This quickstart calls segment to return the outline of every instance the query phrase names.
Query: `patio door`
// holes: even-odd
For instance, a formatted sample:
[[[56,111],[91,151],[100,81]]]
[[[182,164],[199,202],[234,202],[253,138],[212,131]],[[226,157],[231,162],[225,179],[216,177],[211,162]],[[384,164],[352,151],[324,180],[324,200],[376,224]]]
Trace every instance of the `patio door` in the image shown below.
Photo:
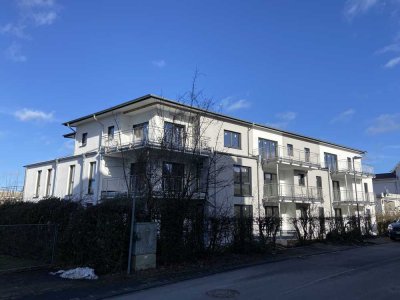
[[[332,181],[333,189],[333,197],[334,201],[340,202],[339,201],[341,200],[340,189],[340,185],[339,181]]]

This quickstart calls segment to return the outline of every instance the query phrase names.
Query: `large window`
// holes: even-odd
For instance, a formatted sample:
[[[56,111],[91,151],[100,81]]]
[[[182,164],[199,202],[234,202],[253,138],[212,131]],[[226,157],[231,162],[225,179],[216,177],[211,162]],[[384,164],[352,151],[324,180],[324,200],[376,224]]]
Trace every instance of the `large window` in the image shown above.
[[[90,162],[89,168],[88,185],[88,194],[92,194],[94,193],[94,189],[93,189],[95,181],[95,174],[96,162]]]
[[[134,144],[143,144],[147,143],[148,139],[148,122],[139,124],[133,126],[133,132]]]
[[[297,174],[298,180],[298,185],[301,186],[305,186],[306,183],[305,178],[306,178],[304,173],[299,173]]]
[[[81,142],[81,146],[83,147],[87,145],[87,138],[88,134],[86,133],[82,133]]]
[[[332,171],[337,171],[337,155],[329,153],[324,153],[325,168],[326,167]]]
[[[184,170],[184,165],[179,163],[165,162],[164,161],[162,172],[163,174],[162,187],[165,192],[181,192],[183,188]]]
[[[167,147],[177,148],[181,148],[183,146],[184,142],[184,131],[185,127],[182,125],[177,124],[168,122],[164,122],[164,142]]]
[[[266,217],[279,217],[279,207],[277,206],[265,206],[265,209]]]
[[[236,218],[252,218],[253,216],[253,209],[252,205],[234,205],[234,213]]]
[[[36,187],[35,192],[35,197],[39,197],[40,190],[41,184],[41,176],[42,172],[40,169],[37,173]]]
[[[292,144],[287,144],[287,154],[289,157],[293,157],[294,153],[293,146]]]
[[[47,171],[47,175],[46,190],[46,195],[45,193],[46,197],[52,196],[51,195],[51,181],[52,173],[52,169],[48,169]]]
[[[258,142],[259,146],[259,154],[262,155],[263,158],[269,159],[276,158],[277,156],[277,148],[278,146],[276,141],[273,141],[265,139],[259,138]]]
[[[68,186],[67,191],[67,195],[71,196],[73,193],[74,184],[75,174],[75,165],[70,165],[69,172]]]
[[[115,130],[114,126],[109,126],[107,132],[108,141],[110,141],[114,140],[114,136]]]
[[[147,180],[146,163],[142,162],[139,162],[135,163],[131,163],[130,170],[130,179],[131,177],[130,184],[130,190],[134,192],[140,192],[144,191],[146,186]]]
[[[234,195],[237,196],[251,196],[251,168],[238,165],[234,165],[233,170],[234,168]]]
[[[310,148],[304,148],[305,162],[310,162]]]
[[[229,148],[233,148],[240,149],[241,147],[241,134],[239,133],[226,130],[224,130],[224,146]]]

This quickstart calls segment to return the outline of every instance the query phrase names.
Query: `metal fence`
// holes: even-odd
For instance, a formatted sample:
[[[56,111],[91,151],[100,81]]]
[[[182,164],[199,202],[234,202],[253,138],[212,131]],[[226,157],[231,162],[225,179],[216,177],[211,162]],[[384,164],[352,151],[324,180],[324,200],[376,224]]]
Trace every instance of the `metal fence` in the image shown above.
[[[0,272],[33,268],[38,267],[50,266],[54,261],[56,238],[57,240],[57,225],[53,224],[17,224],[15,225],[0,225]]]

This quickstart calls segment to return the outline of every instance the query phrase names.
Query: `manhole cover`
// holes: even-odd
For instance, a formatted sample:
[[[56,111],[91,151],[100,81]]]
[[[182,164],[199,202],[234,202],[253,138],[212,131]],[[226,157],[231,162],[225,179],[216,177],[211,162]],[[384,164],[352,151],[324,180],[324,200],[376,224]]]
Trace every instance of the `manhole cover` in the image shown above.
[[[208,296],[216,298],[233,298],[238,295],[240,294],[240,292],[236,290],[230,289],[216,289],[206,292],[206,293]]]

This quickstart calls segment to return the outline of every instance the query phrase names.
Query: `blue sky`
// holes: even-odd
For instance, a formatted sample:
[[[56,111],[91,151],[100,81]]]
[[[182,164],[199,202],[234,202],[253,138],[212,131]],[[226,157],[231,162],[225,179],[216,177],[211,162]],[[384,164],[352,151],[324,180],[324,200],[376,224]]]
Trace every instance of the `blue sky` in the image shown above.
[[[300,1],[124,1],[2,0],[0,13],[0,185],[13,174],[19,173],[22,180],[24,164],[53,158],[71,153],[71,144],[61,136],[70,131],[59,123],[150,93],[174,99],[190,89],[192,77],[196,67],[201,73],[197,86],[221,105],[224,112],[241,118],[366,150],[368,162],[379,172],[389,171],[400,159],[400,0]]]

